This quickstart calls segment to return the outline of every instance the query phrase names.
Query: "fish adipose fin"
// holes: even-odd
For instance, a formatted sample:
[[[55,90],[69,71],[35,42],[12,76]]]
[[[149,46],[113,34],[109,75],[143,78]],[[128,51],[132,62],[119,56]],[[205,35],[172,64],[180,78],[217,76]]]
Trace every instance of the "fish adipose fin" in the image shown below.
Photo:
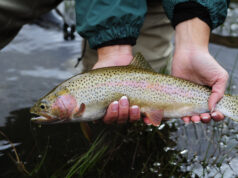
[[[154,71],[150,65],[146,60],[143,55],[139,52],[137,52],[134,57],[132,61],[129,66],[133,66],[134,67],[148,70],[153,71]]]
[[[148,110],[150,111],[146,111],[145,114],[148,119],[152,122],[152,125],[156,126],[160,125],[160,124],[162,120],[164,115],[164,111],[162,110]]]

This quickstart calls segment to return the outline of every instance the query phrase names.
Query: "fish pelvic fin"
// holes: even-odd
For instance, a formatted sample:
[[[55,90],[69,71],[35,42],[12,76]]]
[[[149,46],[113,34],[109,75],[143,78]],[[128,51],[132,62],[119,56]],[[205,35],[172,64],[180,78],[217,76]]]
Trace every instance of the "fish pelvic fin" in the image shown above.
[[[85,138],[91,143],[92,142],[91,137],[92,139],[92,133],[90,128],[88,124],[89,123],[83,122],[81,122],[80,125],[81,130]]]
[[[152,125],[156,126],[160,125],[162,120],[164,116],[164,111],[160,109],[159,110],[151,109],[147,111],[146,110],[145,114],[148,119],[152,122]]]
[[[134,57],[132,61],[129,65],[130,66],[132,66],[138,68],[149,70],[154,72],[154,71],[150,65],[146,60],[143,55],[139,52],[137,52]]]

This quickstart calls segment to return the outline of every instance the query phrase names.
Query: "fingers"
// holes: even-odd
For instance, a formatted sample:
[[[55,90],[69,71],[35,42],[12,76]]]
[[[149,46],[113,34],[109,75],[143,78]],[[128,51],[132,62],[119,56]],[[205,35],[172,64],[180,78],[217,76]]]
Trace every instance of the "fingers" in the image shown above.
[[[199,115],[196,115],[192,116],[186,116],[181,119],[187,124],[191,122],[189,121],[195,122],[193,123],[198,123],[202,120],[201,119]]]
[[[114,102],[110,104],[107,110],[106,115],[105,115],[103,120],[106,124],[110,124],[114,122],[118,117],[118,111],[119,105],[118,101],[114,101]]]
[[[213,85],[212,88],[212,92],[209,98],[208,103],[209,109],[211,112],[211,114],[205,113],[200,115],[201,121],[204,123],[209,123],[211,120],[212,119],[215,121],[220,121],[224,119],[224,115],[220,112],[219,111],[215,111],[216,103],[218,103],[224,95],[225,90],[226,88],[226,84],[228,80],[229,76],[227,72],[225,70],[216,81]]]
[[[104,118],[104,122],[108,124],[110,124],[116,121],[120,124],[123,123],[127,122],[128,118],[130,118],[130,122],[133,122],[139,120],[141,116],[140,113],[140,109],[138,106],[134,105],[131,107],[129,107],[129,102],[126,96],[123,96],[119,101],[115,101],[109,105],[107,112]],[[204,123],[209,123],[211,120],[212,119],[215,121],[220,121],[224,119],[224,115],[220,112],[219,111],[215,111],[210,114],[209,113],[205,113],[198,115],[190,116],[192,117],[187,116],[182,118],[182,119],[185,123],[189,123],[191,121],[195,123],[203,122]],[[151,125],[151,121],[147,118],[144,118],[144,120],[145,124],[150,125]]]
[[[219,121],[224,120],[224,116],[220,111],[216,111],[212,113],[211,116],[214,121]]]
[[[220,100],[223,96],[226,88],[226,84],[228,80],[228,76],[229,77],[227,72],[225,70],[224,74],[222,74],[220,78],[218,78],[216,82],[213,84],[212,88],[212,92],[209,98],[208,103],[209,109],[212,113],[215,109],[216,103],[220,101]]]
[[[106,114],[103,119],[106,124],[110,124],[116,121],[116,122],[120,124],[122,123],[126,123],[128,120],[129,117],[131,123],[132,122],[139,120],[141,116],[140,112],[140,108],[138,106],[134,105],[131,107],[129,107],[129,102],[126,96],[123,96],[119,101],[115,101],[109,105],[108,109],[107,110]]]
[[[183,117],[182,120],[187,124],[190,122],[191,118],[192,117],[187,116],[185,117]]]
[[[201,121],[204,123],[209,123],[211,120],[211,115],[208,113],[202,113],[204,114],[200,114]]]
[[[140,110],[138,106],[134,105],[131,107],[130,108],[130,112],[129,110],[130,116],[130,122],[133,122],[139,120],[141,116],[140,114]]]
[[[129,114],[129,102],[126,96],[123,96],[119,101],[119,114],[117,122],[117,123],[121,124],[119,123],[123,123],[127,122]]]
[[[191,117],[191,121],[195,123],[199,123],[201,120],[199,116],[197,115],[195,115]]]
[[[190,123],[190,121],[194,122],[195,123],[204,122],[202,123],[207,123],[211,121],[211,117],[209,113],[203,113],[203,114],[191,116],[192,117],[187,116],[182,118],[182,119],[186,124]]]
[[[198,116],[199,115],[191,116],[192,117],[187,116],[182,118],[183,121],[187,124],[191,121],[195,123],[199,123],[200,121],[204,123],[209,123],[212,119],[217,122],[218,121],[224,120],[224,116],[220,111],[216,111],[210,114],[211,113],[203,113]]]

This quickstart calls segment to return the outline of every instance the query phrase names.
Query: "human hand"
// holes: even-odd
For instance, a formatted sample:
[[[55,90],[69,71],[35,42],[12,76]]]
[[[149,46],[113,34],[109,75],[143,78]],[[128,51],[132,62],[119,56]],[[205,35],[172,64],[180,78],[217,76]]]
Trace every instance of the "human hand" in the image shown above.
[[[188,50],[182,51],[175,52],[172,67],[172,75],[181,78],[203,85],[212,87],[212,93],[209,98],[208,104],[209,106],[209,110],[211,111],[211,115],[208,113],[201,114],[200,117],[197,115],[190,117],[184,117],[183,119],[187,124],[190,120],[194,122],[199,122],[201,121],[206,123],[213,119],[216,121],[224,120],[224,116],[218,111],[214,111],[216,103],[223,97],[227,82],[228,78],[228,74],[216,61],[208,52],[200,50],[194,51]]]
[[[212,114],[206,113],[201,114],[190,117],[184,117],[183,120],[187,123],[190,121],[197,122],[201,121],[205,123],[210,122],[211,118],[216,121],[224,120],[224,117],[220,111],[214,111],[217,102],[223,97],[228,79],[228,74],[216,61],[209,53],[208,49],[208,45],[210,29],[205,23],[198,19],[194,19],[182,23],[176,26],[176,37],[175,42],[176,46],[172,66],[172,75],[181,78],[203,85],[212,87],[212,92],[209,98],[208,103],[209,110],[210,110]]]
[[[132,47],[129,45],[113,45],[115,46],[111,46],[100,48],[98,50],[98,62],[94,65],[93,69],[112,66],[118,66],[129,65],[131,62],[133,58],[132,51]],[[129,106],[129,102],[126,96],[123,96],[119,101],[115,101],[110,104],[107,110],[107,112],[103,119],[105,123],[109,124],[115,122],[119,123],[123,123],[127,122],[128,119],[132,122],[140,119],[140,108],[137,106]]]

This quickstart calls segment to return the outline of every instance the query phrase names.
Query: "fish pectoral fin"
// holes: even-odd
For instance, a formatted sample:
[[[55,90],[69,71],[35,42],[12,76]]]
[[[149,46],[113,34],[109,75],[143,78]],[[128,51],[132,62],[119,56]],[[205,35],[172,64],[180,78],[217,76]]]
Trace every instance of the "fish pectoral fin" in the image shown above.
[[[79,108],[78,110],[74,115],[74,117],[80,117],[84,112],[86,108],[86,105],[83,103],[82,103]]]
[[[151,110],[145,112],[146,117],[152,122],[152,125],[156,126],[160,125],[161,122],[164,116],[164,111],[162,110],[155,110],[151,109]]]

